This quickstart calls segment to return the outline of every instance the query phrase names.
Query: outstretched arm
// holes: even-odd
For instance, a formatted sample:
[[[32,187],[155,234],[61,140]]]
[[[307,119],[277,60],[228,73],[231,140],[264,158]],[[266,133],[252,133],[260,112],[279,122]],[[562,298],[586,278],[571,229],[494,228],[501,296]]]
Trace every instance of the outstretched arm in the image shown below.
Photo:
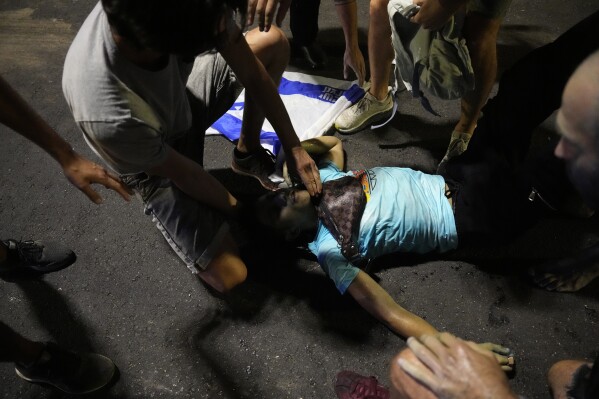
[[[67,142],[44,121],[24,100],[4,79],[0,76],[0,123],[4,124],[36,144],[47,152],[60,164],[67,179],[93,202],[98,204],[102,202],[102,198],[90,185],[94,183],[100,184],[119,193],[125,200],[129,201],[130,190],[121,182],[117,176],[76,153]]]
[[[421,318],[405,309],[395,302],[389,294],[365,272],[360,271],[348,288],[350,295],[366,310],[373,316],[382,322],[395,333],[403,337],[418,336],[425,334],[434,335],[440,333],[433,326]]]
[[[405,309],[395,302],[389,294],[365,272],[360,271],[348,288],[350,295],[366,310],[373,316],[382,322],[395,333],[403,337],[419,337],[423,335],[438,335],[439,331],[427,322],[418,316]],[[509,349],[493,343],[485,343],[481,344],[477,344],[477,349],[486,352],[495,357],[496,361],[502,369],[508,371],[512,369],[513,361]]]

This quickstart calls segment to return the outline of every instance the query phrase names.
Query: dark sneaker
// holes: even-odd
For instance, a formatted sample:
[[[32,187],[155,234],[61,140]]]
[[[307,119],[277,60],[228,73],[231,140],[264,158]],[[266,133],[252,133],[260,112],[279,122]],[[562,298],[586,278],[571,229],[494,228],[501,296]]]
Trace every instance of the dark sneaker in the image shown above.
[[[18,376],[29,382],[48,384],[70,394],[84,394],[96,391],[108,385],[115,375],[116,367],[110,359],[102,355],[90,353],[77,353],[63,349],[53,343],[47,343],[38,360],[30,366],[16,365],[15,369]]]
[[[338,399],[389,399],[390,395],[388,389],[378,383],[376,377],[367,377],[347,370],[343,370],[337,374],[334,384],[334,388]]]
[[[269,151],[261,147],[260,149],[252,153],[244,154],[246,156],[237,156],[238,152],[235,148],[233,155],[232,168],[236,173],[256,178],[264,188],[273,191],[277,189],[277,184],[270,180],[270,176],[275,172],[275,156]]]
[[[6,265],[0,265],[0,272],[9,272],[32,271],[36,273],[43,274],[58,271],[74,263],[76,259],[75,253],[69,249],[58,243],[38,241],[18,241],[11,239],[1,241],[8,248],[8,260]]]

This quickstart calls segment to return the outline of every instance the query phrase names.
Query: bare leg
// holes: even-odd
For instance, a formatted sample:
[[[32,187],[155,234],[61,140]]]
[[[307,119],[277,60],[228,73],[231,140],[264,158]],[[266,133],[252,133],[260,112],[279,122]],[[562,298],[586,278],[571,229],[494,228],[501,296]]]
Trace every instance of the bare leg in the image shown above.
[[[263,65],[277,86],[289,61],[289,44],[284,34],[279,28],[272,26],[269,32],[260,32],[257,28],[252,30],[246,35],[246,39],[250,47],[256,56]],[[238,150],[245,153],[257,150],[260,146],[259,135],[265,118],[263,112],[256,104],[249,95],[246,94],[241,133],[237,146]]]
[[[388,87],[391,70],[391,63],[394,57],[394,53],[391,41],[391,30],[387,8],[388,0],[370,0],[370,13],[368,37],[368,48],[371,86],[369,92],[380,101],[384,100],[387,96],[388,92]]]
[[[5,324],[0,321],[0,362],[12,362],[26,365],[35,362],[39,357],[45,345],[27,339],[17,333]]]
[[[456,131],[472,135],[482,108],[487,100],[496,78],[497,70],[497,61],[496,44],[497,36],[501,23],[501,19],[491,19],[475,13],[469,13],[465,19],[463,31],[469,51],[475,76],[475,89],[465,94],[462,99],[461,104],[461,116],[455,128]]]
[[[227,293],[236,286],[242,283],[247,278],[247,269],[245,264],[240,257],[238,248],[232,236],[229,233],[223,240],[219,253],[211,261],[205,271],[198,274],[201,279],[220,293]]]

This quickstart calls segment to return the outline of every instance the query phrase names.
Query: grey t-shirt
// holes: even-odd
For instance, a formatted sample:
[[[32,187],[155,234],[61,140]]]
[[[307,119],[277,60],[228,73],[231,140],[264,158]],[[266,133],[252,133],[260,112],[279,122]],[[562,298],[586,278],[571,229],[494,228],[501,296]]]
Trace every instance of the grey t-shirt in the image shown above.
[[[191,112],[185,89],[193,64],[183,62],[180,57],[170,55],[166,66],[158,71],[148,71],[135,65],[120,55],[111,33],[106,14],[99,3],[88,16],[70,47],[65,62],[62,82],[64,95],[76,121],[89,145],[118,173],[127,174],[145,171],[164,162],[166,155],[166,143],[189,130],[191,126]]]

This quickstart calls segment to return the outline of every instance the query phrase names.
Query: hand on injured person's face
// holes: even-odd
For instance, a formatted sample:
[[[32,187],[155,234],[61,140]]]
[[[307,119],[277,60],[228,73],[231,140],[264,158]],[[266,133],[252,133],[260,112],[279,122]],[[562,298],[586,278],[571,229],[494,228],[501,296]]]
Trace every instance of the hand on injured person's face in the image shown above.
[[[293,188],[282,189],[262,195],[256,204],[256,215],[260,223],[284,234],[288,240],[296,238],[299,233],[315,225],[317,219],[314,207],[309,193],[305,190]]]
[[[285,180],[291,182],[295,179],[299,178],[311,196],[318,196],[322,191],[322,186],[320,178],[320,173],[316,164],[310,155],[300,146],[291,149],[291,153],[287,155],[286,165],[289,169],[288,174],[292,176]]]

